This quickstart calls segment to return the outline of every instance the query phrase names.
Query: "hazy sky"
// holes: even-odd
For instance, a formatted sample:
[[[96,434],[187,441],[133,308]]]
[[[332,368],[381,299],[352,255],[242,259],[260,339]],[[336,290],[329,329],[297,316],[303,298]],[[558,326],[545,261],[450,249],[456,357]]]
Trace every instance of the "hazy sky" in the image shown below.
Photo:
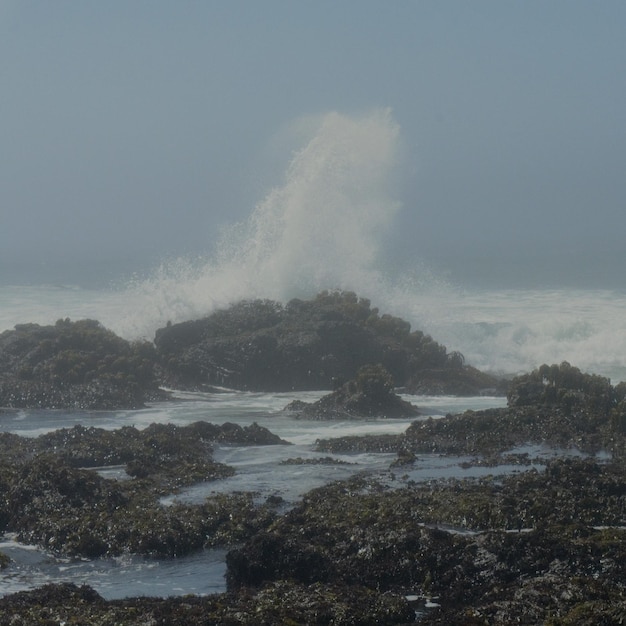
[[[625,1],[373,1],[369,0],[131,1],[0,0],[0,274],[20,279],[35,268],[59,269],[75,263],[122,267],[170,256],[211,251],[222,225],[244,219],[272,186],[278,184],[290,154],[280,135],[294,119],[335,110],[347,114],[388,106],[400,128],[405,158],[398,175],[398,199],[403,205],[390,244],[396,262],[409,266],[418,259],[448,269],[461,281],[517,264],[533,275],[546,263],[603,282],[603,275],[621,276],[626,260],[626,5]]]

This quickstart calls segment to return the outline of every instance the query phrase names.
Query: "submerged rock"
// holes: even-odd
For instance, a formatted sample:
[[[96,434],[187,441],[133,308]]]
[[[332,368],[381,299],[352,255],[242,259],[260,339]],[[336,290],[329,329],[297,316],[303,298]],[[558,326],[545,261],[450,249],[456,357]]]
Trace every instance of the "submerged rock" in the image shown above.
[[[325,420],[340,419],[355,419],[369,417],[402,418],[417,416],[418,408],[394,393],[393,380],[389,373],[381,366],[368,365],[359,369],[355,379],[344,384],[335,391],[310,404],[298,401],[289,404],[285,409],[293,413],[297,418]]]

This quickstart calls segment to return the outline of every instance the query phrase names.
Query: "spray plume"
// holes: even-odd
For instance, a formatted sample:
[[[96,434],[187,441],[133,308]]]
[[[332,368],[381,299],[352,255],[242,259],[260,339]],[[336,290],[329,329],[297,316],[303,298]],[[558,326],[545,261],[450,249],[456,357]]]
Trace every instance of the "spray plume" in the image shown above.
[[[152,277],[134,284],[135,302],[143,302],[142,310],[128,318],[137,327],[130,334],[150,335],[155,328],[169,320],[174,322],[206,315],[215,309],[245,298],[269,298],[283,301],[297,296],[308,297],[323,289],[351,289],[359,292],[370,292],[382,280],[377,268],[381,235],[391,223],[400,206],[392,197],[390,181],[397,161],[399,129],[388,108],[355,117],[332,112],[320,118],[313,137],[294,155],[287,169],[284,182],[270,191],[254,209],[246,222],[231,226],[224,234],[212,259],[200,262],[181,259],[163,264]]]

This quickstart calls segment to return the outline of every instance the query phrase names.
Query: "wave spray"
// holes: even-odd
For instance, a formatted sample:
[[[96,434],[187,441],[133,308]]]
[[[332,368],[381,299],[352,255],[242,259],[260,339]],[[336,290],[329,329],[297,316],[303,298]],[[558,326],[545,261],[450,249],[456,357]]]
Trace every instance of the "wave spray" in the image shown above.
[[[585,371],[608,375],[615,381],[626,380],[626,293],[592,290],[469,290],[448,284],[416,262],[412,276],[387,275],[382,271],[385,262],[384,233],[393,224],[399,209],[393,186],[399,159],[399,129],[388,110],[377,110],[357,117],[331,113],[312,121],[312,131],[291,159],[281,183],[269,192],[243,223],[233,224],[224,234],[211,257],[200,259],[181,259],[163,263],[148,279],[136,280],[121,291],[107,294],[51,290],[37,293],[36,304],[29,303],[18,289],[0,309],[5,328],[25,320],[49,323],[62,316],[93,317],[123,337],[153,339],[155,330],[168,323],[200,318],[241,299],[268,298],[284,302],[293,297],[311,298],[322,289],[348,289],[369,300],[382,312],[400,316],[448,348],[462,352],[469,363],[487,371],[510,374],[530,371],[543,363],[553,364],[566,360]]]
[[[127,323],[133,327],[124,329],[123,334],[151,336],[154,330],[168,321],[175,322],[206,315],[215,309],[245,298],[267,298],[284,301],[294,297],[310,297],[322,289],[350,289],[365,295],[371,293],[381,281],[379,269],[381,236],[391,224],[401,205],[394,199],[391,184],[398,160],[399,128],[387,108],[359,116],[348,116],[333,112],[319,118],[314,134],[301,150],[295,153],[287,169],[283,183],[270,191],[255,208],[246,222],[232,225],[223,234],[214,256],[207,261],[180,259],[162,265],[151,278],[137,282],[132,287],[134,306],[139,305],[140,310],[128,311]]]

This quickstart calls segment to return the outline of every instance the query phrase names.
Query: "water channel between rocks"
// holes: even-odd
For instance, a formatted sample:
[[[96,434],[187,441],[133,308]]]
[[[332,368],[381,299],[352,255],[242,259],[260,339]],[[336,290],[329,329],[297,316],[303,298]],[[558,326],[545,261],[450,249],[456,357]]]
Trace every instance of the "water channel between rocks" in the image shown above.
[[[143,428],[152,423],[171,423],[182,426],[201,420],[219,424],[230,422],[245,426],[256,422],[287,441],[292,445],[248,446],[215,445],[214,459],[236,468],[235,476],[221,480],[196,485],[161,500],[166,506],[175,502],[199,503],[212,494],[251,490],[259,503],[274,495],[283,499],[285,509],[291,507],[310,489],[363,472],[400,487],[411,481],[420,482],[451,477],[477,477],[523,471],[529,466],[507,465],[492,467],[474,464],[470,457],[420,455],[415,463],[409,467],[389,468],[396,455],[385,453],[326,454],[314,451],[315,440],[352,435],[403,433],[412,421],[376,419],[342,422],[297,421],[281,410],[293,399],[313,401],[323,393],[298,393],[270,394],[229,392],[216,394],[179,393],[174,400],[137,411],[106,412],[31,410],[10,412],[0,415],[0,430],[24,436],[35,436],[61,428],[70,428],[78,424],[108,429],[132,426]],[[139,596],[205,595],[225,591],[225,550],[207,550],[181,558],[161,560],[130,556],[89,560],[61,558],[37,548],[19,544],[10,536],[0,537],[0,549],[14,561],[0,573],[0,595],[33,588],[49,582],[71,582],[90,585],[106,599]],[[421,408],[422,419],[505,405],[505,398],[487,397],[458,398],[454,397],[404,396]],[[526,454],[536,465],[559,453],[534,446],[513,451]],[[342,462],[337,464],[284,464],[291,459],[309,460],[328,456]],[[95,469],[107,478],[124,479],[126,474],[121,466]]]

